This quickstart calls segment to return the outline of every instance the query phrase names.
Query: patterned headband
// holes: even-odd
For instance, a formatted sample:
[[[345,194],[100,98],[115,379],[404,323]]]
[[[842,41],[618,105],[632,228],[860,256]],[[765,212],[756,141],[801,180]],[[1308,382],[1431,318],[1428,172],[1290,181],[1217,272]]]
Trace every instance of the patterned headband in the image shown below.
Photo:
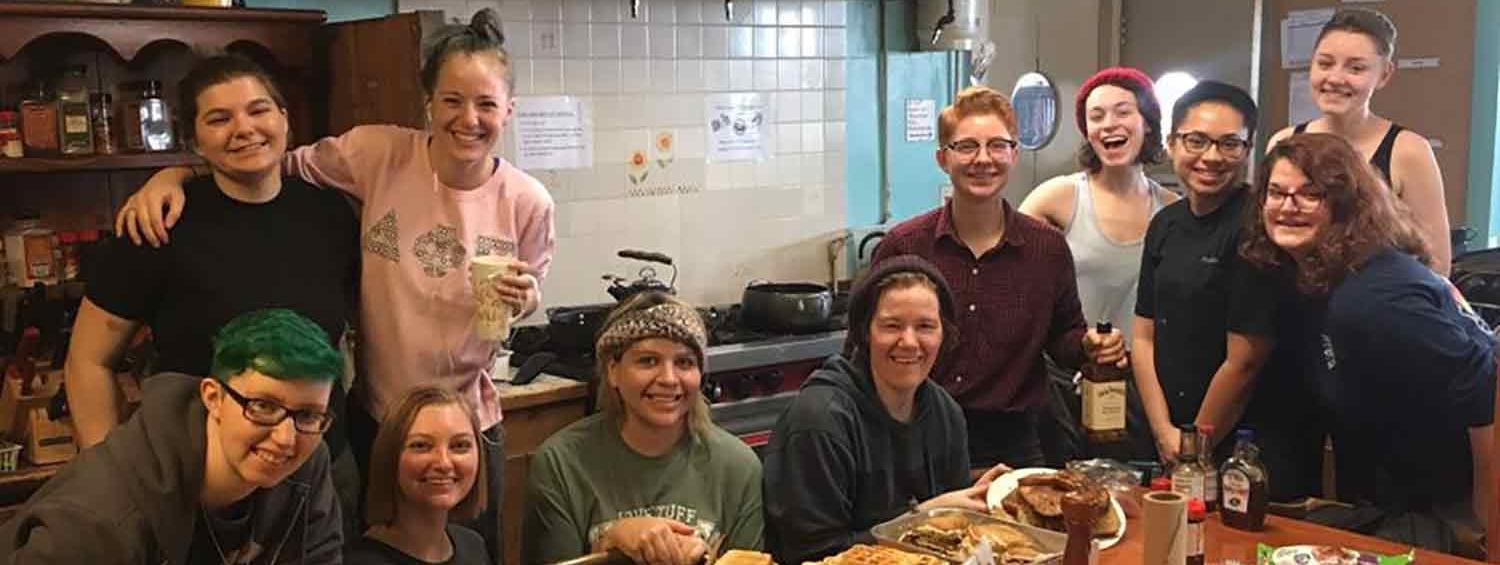
[[[650,338],[666,338],[692,347],[701,368],[707,339],[704,325],[698,312],[692,308],[673,303],[665,303],[629,313],[623,316],[601,334],[596,343],[597,354],[602,358],[614,358],[635,342]]]

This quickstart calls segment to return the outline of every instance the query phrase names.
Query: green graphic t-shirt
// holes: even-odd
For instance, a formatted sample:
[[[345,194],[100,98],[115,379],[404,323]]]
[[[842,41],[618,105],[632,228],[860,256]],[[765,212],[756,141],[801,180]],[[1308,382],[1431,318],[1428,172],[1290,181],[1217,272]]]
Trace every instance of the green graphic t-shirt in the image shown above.
[[[705,542],[718,532],[726,536],[721,549],[761,549],[763,528],[760,461],[742,441],[715,426],[702,437],[686,439],[675,451],[658,458],[647,458],[631,450],[622,440],[616,424],[600,413],[569,425],[542,444],[531,460],[523,541],[523,561],[527,564],[551,563],[588,554],[595,543],[618,519],[645,516],[667,518],[689,525]]]

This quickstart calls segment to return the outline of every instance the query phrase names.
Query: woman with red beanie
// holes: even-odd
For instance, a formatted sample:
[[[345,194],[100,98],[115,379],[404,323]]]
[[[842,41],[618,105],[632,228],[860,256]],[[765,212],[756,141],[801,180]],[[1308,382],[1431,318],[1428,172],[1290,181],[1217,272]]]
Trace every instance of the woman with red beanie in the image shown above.
[[[1081,171],[1049,179],[1032,191],[1018,209],[1063,231],[1076,265],[1079,298],[1086,318],[1092,323],[1107,321],[1122,329],[1129,341],[1144,238],[1152,216],[1179,198],[1146,176],[1144,166],[1164,161],[1160,107],[1149,77],[1133,67],[1112,67],[1097,72],[1082,85],[1075,99],[1076,123],[1085,140],[1077,153]],[[1137,396],[1131,392],[1130,412],[1137,425],[1127,427],[1141,432],[1133,443],[1140,453],[1109,453],[1113,456],[1152,456],[1152,443]]]

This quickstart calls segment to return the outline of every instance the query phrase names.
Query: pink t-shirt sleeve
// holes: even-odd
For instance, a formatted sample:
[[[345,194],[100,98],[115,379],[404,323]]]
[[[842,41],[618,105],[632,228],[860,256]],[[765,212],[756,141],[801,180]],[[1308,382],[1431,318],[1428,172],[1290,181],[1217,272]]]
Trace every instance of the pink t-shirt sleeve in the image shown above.
[[[288,152],[284,164],[284,172],[320,186],[337,188],[344,191],[362,202],[368,200],[371,181],[360,173],[368,168],[360,165],[380,161],[382,155],[390,151],[390,137],[387,126],[357,126],[341,135],[325,137],[311,144],[299,147]]]
[[[537,270],[539,281],[545,280],[553,257],[555,242],[554,203],[549,193],[535,179],[527,178],[534,185],[524,192],[524,201],[519,203],[523,222],[518,228],[518,257],[526,260],[531,267]]]

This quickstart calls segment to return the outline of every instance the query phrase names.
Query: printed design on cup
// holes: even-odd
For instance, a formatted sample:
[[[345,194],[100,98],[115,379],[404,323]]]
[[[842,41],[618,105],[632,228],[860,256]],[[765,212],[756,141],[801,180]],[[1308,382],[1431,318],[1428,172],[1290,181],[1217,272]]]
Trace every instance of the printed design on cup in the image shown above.
[[[517,262],[512,255],[476,255],[469,265],[471,287],[475,303],[474,326],[479,338],[488,341],[502,340],[508,335],[513,313],[512,306],[501,298],[496,279],[504,276],[515,275]]]
[[[397,218],[395,210],[389,211],[365,233],[363,247],[366,252],[399,263],[400,258],[399,245],[399,234],[397,226]]]
[[[475,251],[474,253],[476,257],[489,255],[516,256],[517,247],[516,243],[511,240],[480,235],[476,240]]]
[[[425,274],[434,278],[440,278],[463,264],[467,253],[458,236],[457,230],[451,226],[439,225],[415,239],[413,251]]]

